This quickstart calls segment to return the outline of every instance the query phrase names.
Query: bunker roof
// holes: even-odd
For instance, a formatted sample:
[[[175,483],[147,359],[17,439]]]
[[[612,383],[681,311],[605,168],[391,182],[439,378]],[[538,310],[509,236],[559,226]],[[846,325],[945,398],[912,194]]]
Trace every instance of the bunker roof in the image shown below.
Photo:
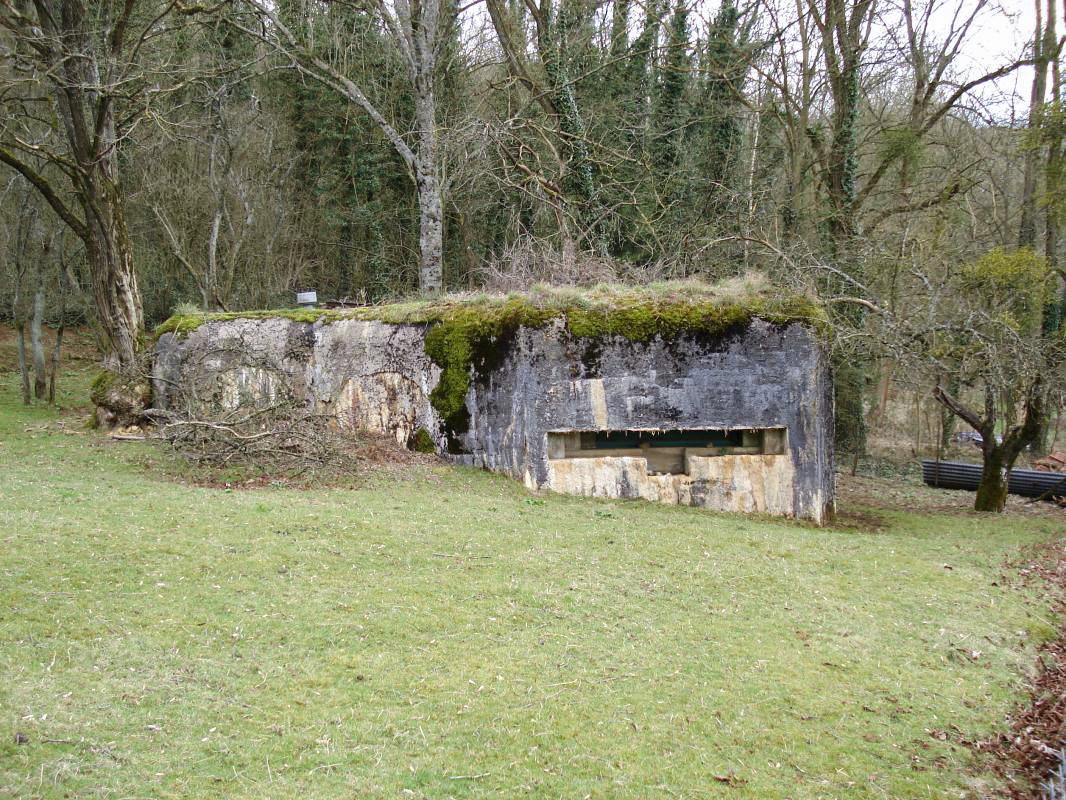
[[[495,293],[457,293],[426,300],[413,300],[343,309],[317,308],[280,309],[209,313],[176,314],[155,329],[155,339],[166,333],[186,334],[208,322],[241,319],[286,319],[306,323],[329,323],[351,319],[400,324],[440,324],[446,328],[460,328],[466,336],[491,337],[518,327],[542,327],[561,317],[570,333],[581,338],[617,334],[633,341],[646,341],[658,335],[668,339],[688,333],[719,334],[746,326],[757,318],[778,326],[798,322],[823,330],[827,320],[824,308],[810,296],[774,286],[757,273],[712,284],[695,279],[668,281],[636,286],[605,284],[589,287],[536,285],[527,292]]]

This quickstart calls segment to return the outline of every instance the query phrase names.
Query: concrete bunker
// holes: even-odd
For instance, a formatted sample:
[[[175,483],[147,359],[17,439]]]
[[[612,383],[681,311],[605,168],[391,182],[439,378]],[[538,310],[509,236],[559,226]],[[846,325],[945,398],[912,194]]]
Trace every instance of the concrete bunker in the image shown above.
[[[268,367],[297,390],[297,399],[341,425],[391,435],[399,442],[418,441],[454,462],[512,475],[530,488],[608,498],[634,498],[720,510],[774,514],[822,521],[833,506],[832,395],[827,356],[819,330],[819,310],[811,304],[761,289],[740,299],[686,294],[662,298],[660,290],[629,290],[596,308],[556,298],[477,299],[348,310],[208,315],[169,321],[157,338],[155,365],[155,404],[161,408],[179,408],[188,389],[204,402],[248,403],[262,381],[244,382],[236,393],[231,376]]]

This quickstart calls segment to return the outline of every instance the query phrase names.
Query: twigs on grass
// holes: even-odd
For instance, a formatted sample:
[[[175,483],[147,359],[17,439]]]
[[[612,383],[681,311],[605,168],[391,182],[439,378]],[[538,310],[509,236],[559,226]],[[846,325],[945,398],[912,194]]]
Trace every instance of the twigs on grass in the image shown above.
[[[332,420],[322,415],[296,412],[275,406],[248,414],[220,411],[210,416],[169,421],[160,427],[161,436],[180,454],[192,463],[214,467],[250,467],[262,473],[310,477],[323,470],[353,474],[357,474],[360,442],[356,435],[340,430]]]

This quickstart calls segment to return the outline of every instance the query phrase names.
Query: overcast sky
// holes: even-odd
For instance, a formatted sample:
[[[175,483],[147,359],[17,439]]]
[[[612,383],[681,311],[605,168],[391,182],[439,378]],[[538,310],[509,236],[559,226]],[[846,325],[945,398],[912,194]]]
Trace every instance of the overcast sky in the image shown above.
[[[975,35],[972,44],[967,50],[967,59],[974,62],[971,68],[976,72],[1018,57],[1034,36],[1035,16],[1033,0],[999,0],[1004,16],[992,15]],[[1023,107],[1020,111],[1021,116],[1026,116],[1032,81],[1032,69],[1022,68],[1008,79],[1000,82],[999,89],[1005,92],[1012,92]],[[1061,36],[1064,30],[1060,9],[1058,29]],[[997,18],[1008,23],[1000,26]]]
[[[978,18],[960,54],[957,65],[959,72],[967,78],[977,77],[1028,54],[1027,47],[1034,35],[1035,15],[1033,0],[992,0]],[[985,112],[1001,122],[1027,117],[1032,81],[1032,68],[1021,68],[1005,78],[980,88],[977,93],[986,105]],[[952,16],[961,3],[964,17],[978,0],[936,0],[939,12],[933,18],[939,29],[945,32],[950,28]],[[1053,0],[1059,8],[1058,34],[1066,33],[1066,26],[1062,21],[1062,5],[1066,0]],[[1046,7],[1047,0],[1039,0]]]

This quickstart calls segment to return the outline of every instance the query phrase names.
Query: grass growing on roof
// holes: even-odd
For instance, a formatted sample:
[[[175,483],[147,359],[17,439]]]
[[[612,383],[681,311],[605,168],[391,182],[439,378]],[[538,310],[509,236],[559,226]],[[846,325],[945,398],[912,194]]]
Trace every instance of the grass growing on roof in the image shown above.
[[[16,374],[0,372],[0,502],[2,613],[0,617],[0,796],[212,798],[709,796],[734,798],[955,797],[981,777],[960,737],[975,739],[996,731],[1015,702],[1036,641],[1054,633],[1046,598],[1020,594],[999,579],[1005,554],[1054,534],[1055,519],[898,514],[878,533],[820,529],[670,506],[528,494],[512,480],[462,468],[423,469],[406,480],[389,477],[359,490],[237,492],[184,486],[159,479],[152,448],[63,432],[52,411],[19,407]]]
[[[375,306],[344,309],[285,309],[185,314],[176,314],[156,328],[153,335],[157,338],[165,333],[185,334],[208,322],[242,319],[285,319],[306,323],[329,323],[347,319],[374,320],[399,324],[431,324],[451,321],[477,327],[480,333],[490,333],[502,326],[519,324],[537,327],[564,316],[573,334],[581,336],[620,335],[639,342],[660,334],[667,336],[688,332],[718,333],[760,318],[779,325],[799,321],[821,326],[826,318],[823,309],[808,296],[788,292],[770,285],[761,275],[755,274],[714,284],[697,280],[669,281],[640,286],[601,285],[590,288],[538,285],[528,292],[503,294],[461,292],[435,299],[398,302]]]

